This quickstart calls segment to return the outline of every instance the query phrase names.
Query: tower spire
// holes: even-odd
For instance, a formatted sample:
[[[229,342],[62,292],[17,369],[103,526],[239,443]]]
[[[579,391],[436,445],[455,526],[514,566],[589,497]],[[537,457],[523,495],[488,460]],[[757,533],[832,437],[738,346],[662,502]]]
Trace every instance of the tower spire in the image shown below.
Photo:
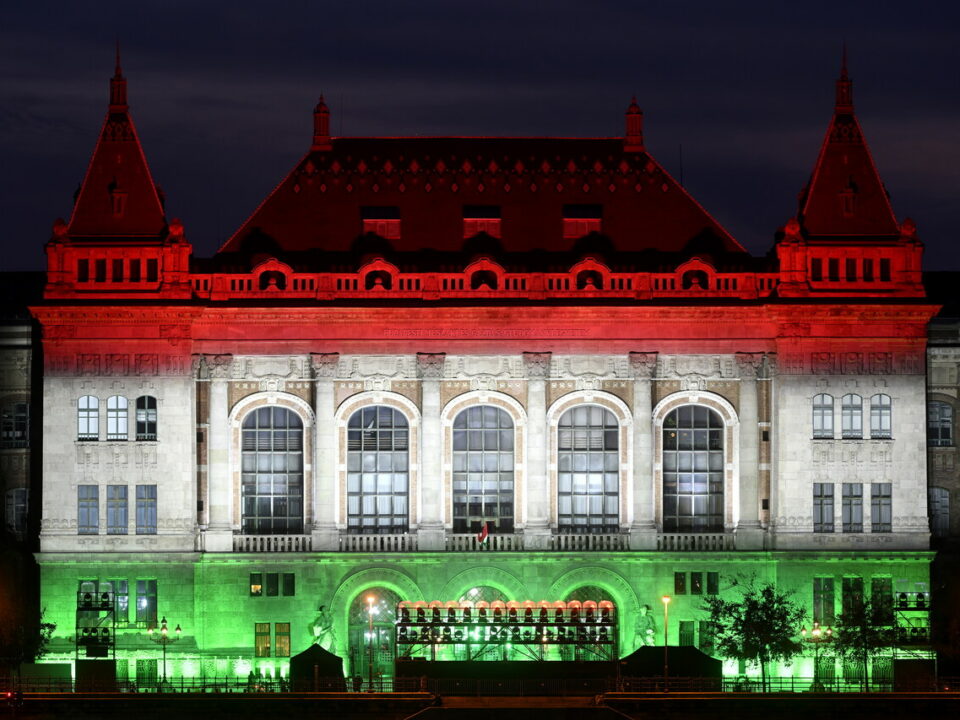
[[[313,141],[311,151],[329,151],[332,147],[329,120],[330,114],[329,109],[324,100],[322,93],[314,110],[314,124]]]
[[[850,113],[853,111],[852,88],[852,82],[849,78],[847,64],[847,47],[844,41],[842,52],[842,58],[840,75],[836,83],[836,92],[835,111],[839,113]]]
[[[110,82],[110,113],[124,112],[128,109],[127,100],[127,89],[126,80],[122,73],[120,54],[120,44],[118,39],[116,43],[116,50],[115,73]]]
[[[643,114],[634,95],[625,113],[626,128],[626,132],[624,140],[624,150],[636,152],[644,150],[643,131]]]

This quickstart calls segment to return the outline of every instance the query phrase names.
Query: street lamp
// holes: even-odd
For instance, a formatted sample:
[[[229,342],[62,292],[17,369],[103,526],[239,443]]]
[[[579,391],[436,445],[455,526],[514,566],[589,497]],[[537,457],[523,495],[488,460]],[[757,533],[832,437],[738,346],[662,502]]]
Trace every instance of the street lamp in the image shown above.
[[[365,599],[367,600],[368,620],[368,665],[369,693],[374,691],[373,681],[374,675],[374,628],[373,621],[375,596],[370,595]]]
[[[154,626],[148,627],[148,635],[150,640],[162,647],[163,657],[163,670],[161,683],[166,682],[166,663],[167,647],[180,639],[182,630],[179,624],[174,628],[175,635],[169,635],[167,620],[164,616],[161,620],[160,628],[158,634],[154,636]]]
[[[805,641],[813,644],[815,656],[814,678],[813,689],[818,690],[822,689],[822,685],[819,677],[819,649],[821,644],[832,640],[832,629],[828,627],[822,629],[818,621],[814,621],[812,629],[809,632],[804,626],[801,630],[801,635]]]
[[[669,676],[668,661],[668,620],[669,616],[668,609],[671,601],[671,597],[665,594],[661,599],[663,604],[664,612],[664,689],[666,693],[668,690],[668,680]]]

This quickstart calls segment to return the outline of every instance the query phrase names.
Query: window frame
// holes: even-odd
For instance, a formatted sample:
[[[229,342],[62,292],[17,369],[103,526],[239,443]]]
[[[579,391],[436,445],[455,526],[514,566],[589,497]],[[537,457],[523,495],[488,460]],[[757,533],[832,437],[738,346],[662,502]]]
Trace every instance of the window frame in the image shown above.
[[[621,511],[620,484],[620,424],[615,414],[608,408],[598,404],[582,403],[569,408],[561,414],[557,424],[557,532],[563,534],[609,534],[619,532]]]
[[[108,397],[107,402],[107,430],[106,439],[109,441],[127,441],[129,438],[129,401],[125,396],[119,395],[113,395]]]
[[[452,418],[451,429],[452,490],[451,495],[453,533],[478,533],[485,523],[489,533],[513,533],[516,516],[516,463],[517,429],[514,418],[501,406],[481,402],[462,409]],[[507,440],[508,448],[502,445]]]
[[[136,441],[157,441],[157,400],[155,396],[149,395],[141,395],[136,398],[135,405],[135,437]]]
[[[409,420],[403,412],[389,405],[371,404],[360,408],[351,414],[346,423],[347,452],[346,501],[347,533],[366,535],[404,534],[409,532],[410,514],[410,449],[411,432]],[[402,470],[397,467],[398,461],[402,462]],[[389,483],[389,489],[381,483]]]
[[[812,398],[812,435],[813,439],[834,439],[835,435],[834,418],[835,398],[831,395],[827,393],[819,393]]]
[[[128,485],[108,485],[106,501],[107,519],[107,535],[127,535],[129,531],[129,512]]]
[[[661,508],[662,531],[666,533],[724,533],[726,489],[726,426],[720,413],[706,404],[684,403],[672,409],[664,416],[661,439]]]
[[[813,512],[812,516],[814,533],[835,533],[835,488],[833,483],[813,483]]]
[[[158,610],[158,587],[157,579],[137,579],[136,583],[137,597],[135,612],[137,627],[156,627],[159,615]]]
[[[25,449],[30,447],[30,403],[24,400],[4,403],[0,408],[0,449]]]
[[[841,397],[841,438],[845,440],[858,440],[863,439],[863,397],[856,393],[848,393]]]
[[[842,483],[842,503],[841,516],[843,533],[863,533],[863,483]]]
[[[927,403],[927,444],[931,447],[954,447],[954,414],[953,407],[950,403],[940,400],[932,400]],[[938,417],[932,417],[934,407],[938,410]],[[936,430],[935,434],[932,430]]]
[[[892,533],[892,483],[888,482],[871,483],[871,533]]]
[[[298,535],[303,533],[305,508],[305,441],[304,420],[297,410],[277,404],[254,407],[245,413],[240,423],[241,487],[240,492],[242,533],[246,535]]]
[[[77,491],[78,514],[77,519],[77,535],[99,535],[99,486],[94,484],[78,484]]]
[[[884,393],[877,393],[870,397],[870,438],[887,440],[892,439],[892,398],[888,395]]]
[[[78,398],[77,411],[77,441],[99,441],[99,397],[92,395],[85,395]]]

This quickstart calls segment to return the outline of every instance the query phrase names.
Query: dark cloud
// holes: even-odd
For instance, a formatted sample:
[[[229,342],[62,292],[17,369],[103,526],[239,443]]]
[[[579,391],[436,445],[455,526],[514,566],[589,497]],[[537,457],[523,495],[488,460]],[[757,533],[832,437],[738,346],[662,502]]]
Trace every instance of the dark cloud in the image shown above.
[[[795,211],[797,194],[809,175],[829,117],[841,43],[848,41],[858,112],[899,217],[914,216],[927,246],[927,266],[960,268],[960,254],[952,240],[960,190],[960,151],[955,130],[960,113],[958,8],[951,3],[596,2],[449,2],[196,2],[140,1],[126,9],[95,3],[32,3],[6,8],[0,34],[0,213],[4,221],[2,266],[7,269],[43,267],[42,247],[54,217],[69,215],[72,195],[86,167],[104,112],[115,37],[122,38],[132,109],[155,178],[166,190],[169,215],[182,217],[198,254],[211,254],[307,150],[315,96],[324,91],[333,111],[333,130],[349,135],[614,135],[622,133],[622,112],[633,93],[645,109],[648,148],[674,174],[683,177],[695,197],[745,245],[759,255],[769,250],[773,232]]]

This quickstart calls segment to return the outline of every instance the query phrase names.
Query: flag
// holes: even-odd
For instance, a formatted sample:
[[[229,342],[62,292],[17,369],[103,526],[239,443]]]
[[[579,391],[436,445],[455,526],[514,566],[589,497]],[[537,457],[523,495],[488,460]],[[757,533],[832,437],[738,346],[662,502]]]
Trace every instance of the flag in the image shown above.
[[[476,537],[478,544],[482,544],[486,542],[488,538],[489,531],[488,530],[488,523],[485,521],[481,529]]]

